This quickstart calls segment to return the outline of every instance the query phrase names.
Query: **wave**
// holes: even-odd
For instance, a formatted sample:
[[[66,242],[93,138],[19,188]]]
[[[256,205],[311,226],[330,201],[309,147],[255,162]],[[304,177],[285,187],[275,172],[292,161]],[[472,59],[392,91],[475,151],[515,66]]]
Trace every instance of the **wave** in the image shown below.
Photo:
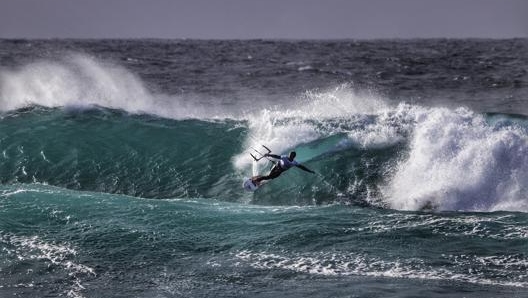
[[[119,109],[134,114],[149,114],[174,119],[207,118],[229,118],[219,105],[213,108],[209,105],[197,105],[192,103],[197,99],[193,97],[186,98],[179,96],[156,93],[149,90],[139,76],[123,67],[107,61],[101,61],[89,56],[75,53],[71,53],[58,60],[43,60],[24,65],[15,69],[5,69],[0,72],[0,111],[10,111],[36,105],[51,108],[61,107],[74,110],[90,109],[96,106],[112,109]]]
[[[41,61],[0,73],[0,110],[4,111],[0,122],[2,159],[0,170],[3,183],[43,183],[65,187],[157,198],[184,197],[210,197],[225,200],[288,205],[343,202],[373,205],[404,210],[528,211],[528,190],[524,185],[528,177],[527,120],[521,117],[479,114],[466,108],[450,109],[389,102],[372,92],[358,90],[347,84],[324,90],[311,90],[299,95],[290,95],[279,101],[266,100],[250,105],[251,99],[235,103],[220,98],[205,102],[196,95],[178,96],[151,92],[138,76],[122,67],[81,55],[71,55],[60,61]],[[292,170],[255,194],[241,193],[240,180],[254,170],[260,173],[267,171],[269,166],[261,162],[255,170],[247,149],[258,148],[263,143],[278,153],[297,149],[299,160],[320,173],[315,176]]]
[[[385,196],[393,208],[411,210],[426,208],[445,210],[493,211],[499,210],[528,211],[528,188],[524,185],[528,175],[528,154],[527,121],[513,122],[509,116],[497,121],[466,109],[451,110],[443,108],[436,109],[417,109],[413,134],[409,141],[409,148],[405,158],[398,163],[388,185],[384,188]]]

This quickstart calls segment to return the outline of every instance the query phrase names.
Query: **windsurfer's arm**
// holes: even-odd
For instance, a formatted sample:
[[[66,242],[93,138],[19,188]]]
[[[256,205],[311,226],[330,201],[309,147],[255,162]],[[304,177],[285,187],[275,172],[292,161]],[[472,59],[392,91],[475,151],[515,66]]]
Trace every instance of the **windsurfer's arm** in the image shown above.
[[[297,167],[304,171],[311,172],[309,173],[315,174],[315,172],[300,164],[299,164],[295,166],[297,166]]]
[[[267,157],[271,157],[276,159],[280,159],[281,157],[281,156],[273,154],[266,153],[264,156]]]

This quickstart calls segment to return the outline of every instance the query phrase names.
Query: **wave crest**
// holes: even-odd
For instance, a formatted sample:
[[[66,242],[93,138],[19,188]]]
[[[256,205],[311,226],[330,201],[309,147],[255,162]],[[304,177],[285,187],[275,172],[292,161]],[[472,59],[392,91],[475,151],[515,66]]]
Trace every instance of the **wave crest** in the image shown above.
[[[384,193],[391,207],[398,209],[411,210],[427,209],[477,211],[493,211],[497,210],[528,211],[528,189],[524,185],[528,178],[528,142],[526,134],[521,127],[489,124],[483,115],[478,115],[467,109],[448,110],[442,107],[432,109],[424,109],[416,115],[416,122],[407,157],[398,164],[391,180],[384,189]]]

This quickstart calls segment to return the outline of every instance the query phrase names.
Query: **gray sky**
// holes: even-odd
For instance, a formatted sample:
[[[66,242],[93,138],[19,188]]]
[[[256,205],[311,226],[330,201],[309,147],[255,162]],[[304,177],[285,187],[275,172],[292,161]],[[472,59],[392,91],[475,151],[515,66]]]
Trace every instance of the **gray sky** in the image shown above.
[[[0,0],[0,38],[187,38],[212,39],[282,38],[291,39],[382,38],[444,37],[457,38],[469,37],[492,38],[528,37],[528,0]]]

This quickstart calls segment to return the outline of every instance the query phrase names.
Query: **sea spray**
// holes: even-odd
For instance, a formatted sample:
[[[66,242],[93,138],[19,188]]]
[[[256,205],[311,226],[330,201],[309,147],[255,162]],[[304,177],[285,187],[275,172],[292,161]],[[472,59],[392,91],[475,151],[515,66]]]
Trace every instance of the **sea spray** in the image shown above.
[[[9,111],[32,106],[39,106],[52,108],[59,107],[70,109],[87,109],[98,107],[121,110],[134,114],[148,114],[173,119],[187,119],[200,118],[215,119],[234,118],[235,114],[227,110],[221,105],[196,103],[195,99],[191,94],[187,97],[151,92],[137,75],[124,67],[111,62],[105,61],[83,54],[70,53],[58,60],[40,60],[12,69],[5,69],[0,72],[0,111]]]
[[[84,55],[76,54],[67,57],[60,61],[39,61],[25,65],[15,70],[0,72],[0,110],[7,111],[34,105],[47,107],[84,106],[95,105],[110,108],[121,109],[131,112],[147,112],[152,108],[153,100],[152,96],[143,85],[138,77],[122,67],[102,63]]]
[[[246,115],[249,132],[246,142],[246,148],[259,147],[262,143],[271,148],[276,152],[281,153],[294,149],[299,146],[323,138],[344,133],[350,133],[351,141],[342,141],[340,145],[356,143],[366,144],[370,142],[364,139],[371,137],[377,140],[379,139],[365,134],[359,136],[358,130],[364,129],[364,122],[374,116],[389,110],[389,106],[386,101],[372,93],[362,92],[353,89],[350,84],[344,84],[327,90],[312,90],[293,98],[287,103],[260,110],[254,111]],[[237,168],[246,168],[249,164],[246,151],[234,157],[234,163]],[[307,160],[309,157],[299,155],[299,158]]]
[[[410,142],[408,156],[397,165],[394,175],[385,189],[385,195],[391,207],[398,209],[417,210],[424,208],[442,210],[490,211],[497,210],[528,211],[528,190],[524,185],[528,178],[528,137],[522,128],[514,126],[489,125],[483,116],[466,109],[453,110],[442,108],[431,108],[416,110],[416,123]]]

